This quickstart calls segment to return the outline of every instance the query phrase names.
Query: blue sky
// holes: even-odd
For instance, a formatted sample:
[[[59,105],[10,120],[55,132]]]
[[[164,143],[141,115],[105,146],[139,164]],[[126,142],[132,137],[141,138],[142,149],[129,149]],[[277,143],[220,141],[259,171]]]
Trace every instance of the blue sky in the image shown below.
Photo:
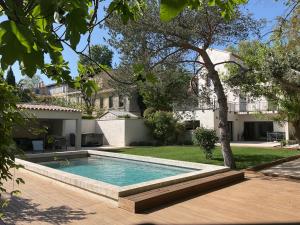
[[[276,21],[276,17],[285,14],[286,8],[282,2],[283,1],[267,0],[249,0],[248,4],[242,8],[248,11],[253,14],[254,18],[258,19],[265,18],[267,22],[266,26],[262,32],[265,33],[271,30],[274,25]],[[64,48],[63,54],[66,61],[69,62],[69,68],[70,66],[72,76],[77,76],[77,66],[78,56],[71,50],[67,47]],[[98,29],[93,33],[91,44],[106,44],[103,38],[108,37],[107,31]],[[17,81],[23,78],[20,72],[17,64],[13,66],[13,70]],[[46,85],[54,82],[44,75],[40,75]],[[118,55],[116,51],[115,52],[113,60],[113,65],[119,64],[119,59]],[[78,46],[78,50],[83,48],[85,41],[84,37]],[[104,3],[104,6],[108,4],[109,0]],[[101,18],[101,16],[98,17]]]

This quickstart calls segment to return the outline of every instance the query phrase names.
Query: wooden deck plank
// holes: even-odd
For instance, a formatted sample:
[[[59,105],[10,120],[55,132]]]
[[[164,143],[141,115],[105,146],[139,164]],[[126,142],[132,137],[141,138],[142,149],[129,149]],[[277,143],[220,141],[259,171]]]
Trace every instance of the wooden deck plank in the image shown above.
[[[134,214],[118,208],[116,203],[96,195],[61,183],[21,169],[16,175],[23,177],[27,184],[19,186],[22,193],[18,201],[13,198],[12,203],[18,207],[8,208],[7,216],[5,220],[5,224],[25,225],[29,224],[34,225],[48,224],[113,225],[133,225],[145,222],[157,224],[222,224],[255,223],[259,224],[268,223],[300,222],[300,187],[300,182],[295,181],[283,178],[270,177],[254,174],[247,174],[247,180],[243,182],[181,202],[144,214]],[[7,188],[11,189],[13,184],[7,183]],[[20,200],[23,204],[17,204]]]
[[[202,178],[200,178],[160,188],[133,195],[119,198],[119,207],[134,213],[139,212],[168,203],[190,196],[219,187],[224,185],[243,180],[244,178],[244,173],[236,171],[230,171],[221,173]]]

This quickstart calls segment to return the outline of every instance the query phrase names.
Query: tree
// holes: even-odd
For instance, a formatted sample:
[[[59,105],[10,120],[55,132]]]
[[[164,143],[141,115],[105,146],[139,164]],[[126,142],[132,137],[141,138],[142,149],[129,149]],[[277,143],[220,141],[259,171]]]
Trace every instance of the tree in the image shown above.
[[[91,58],[99,64],[110,68],[112,67],[112,63],[113,53],[107,46],[96,45],[92,45],[94,46],[91,46],[87,54]],[[91,60],[83,55],[80,55],[80,57],[79,62],[83,65],[93,65],[91,66],[97,67]]]
[[[75,79],[79,81],[76,86],[80,91],[85,104],[85,111],[87,115],[91,116],[95,108],[95,104],[98,88],[99,90],[98,84],[95,82],[96,76],[100,76],[101,70],[98,65],[101,65],[109,71],[112,66],[112,62],[113,52],[106,46],[94,45],[89,48],[87,55],[90,57],[86,57],[85,55],[80,55],[78,66],[79,76]]]
[[[236,7],[241,4],[243,4],[247,2],[247,0],[235,0],[219,1],[213,0],[203,1],[183,0],[177,1],[179,0],[163,0],[161,1],[160,12],[160,16],[162,20],[167,21],[168,21],[174,18],[186,8],[192,8],[190,9],[200,10],[204,7],[206,3],[210,6],[218,6],[221,10],[220,12],[223,18],[230,19],[234,15]]]
[[[79,75],[74,79],[78,81],[76,82],[75,83],[75,88],[79,90],[80,90],[82,99],[84,100],[85,106],[85,111],[88,116],[92,116],[92,115],[94,111],[97,92],[99,88],[97,84],[93,78],[94,78],[95,71],[93,67],[94,66],[85,66],[78,63],[78,71]]]
[[[218,139],[217,135],[215,130],[211,129],[207,129],[203,127],[199,127],[197,128],[196,128],[193,134],[196,144],[198,144],[203,150],[207,159],[212,159],[213,157],[213,153],[212,151],[215,147],[216,143]]]
[[[141,104],[140,108],[153,108],[157,110],[168,111],[173,111],[174,107],[181,107],[192,100],[190,91],[189,91],[191,75],[183,66],[171,64],[166,64],[156,67],[151,74],[147,74],[144,70],[137,74],[135,74],[131,63],[123,63],[114,71],[115,77],[122,77],[122,80],[132,84],[130,85],[122,85],[118,82],[113,81],[109,82],[112,87],[123,95],[131,95],[135,96],[138,94]]]
[[[279,106],[278,116],[274,118],[280,121],[288,121],[292,123],[295,129],[295,138],[300,141],[300,68],[299,64],[300,52],[299,36],[300,24],[300,17],[299,19],[300,6],[297,6],[290,17],[283,26],[280,20],[277,26],[280,26],[280,33],[275,32],[267,43],[262,43],[258,41],[249,42],[240,42],[236,48],[231,48],[232,51],[240,56],[243,61],[244,69],[234,66],[230,66],[230,74],[227,80],[228,84],[234,87],[239,87],[241,91],[253,97],[259,97],[264,96],[271,102]]]
[[[3,186],[5,180],[6,181],[13,178],[13,172],[12,174],[14,168],[19,168],[20,166],[15,163],[15,155],[21,152],[16,148],[14,141],[12,137],[12,131],[16,124],[20,125],[24,123],[23,116],[17,108],[16,104],[19,98],[15,94],[15,90],[12,86],[7,84],[2,78],[1,76],[0,81],[0,135],[1,133],[0,150],[1,155],[0,158],[0,172],[1,176],[0,183],[0,218],[2,217],[2,213],[3,199],[1,199],[1,193],[6,192],[6,190]],[[15,180],[18,183],[16,184],[23,183],[23,181],[20,177]],[[18,192],[16,190],[13,190],[11,194]]]
[[[173,111],[174,105],[179,106],[183,104],[183,102],[188,100],[189,94],[189,86],[191,77],[189,73],[182,68],[162,67],[164,68],[157,68],[153,73],[155,79],[151,81],[147,80],[137,82],[138,91],[143,96],[143,101],[147,107],[147,108],[151,107],[157,110],[169,111]]]
[[[18,85],[21,89],[25,90],[26,89],[30,91],[32,91],[37,88],[38,88],[40,83],[41,83],[42,80],[40,76],[38,75],[34,75],[31,77],[27,77],[27,76],[23,79],[20,80]]]
[[[14,74],[12,69],[11,66],[8,70],[6,78],[6,82],[10,85],[12,86],[16,86],[16,83]]]
[[[149,127],[151,133],[154,138],[158,143],[156,144],[163,144],[163,145],[176,143],[178,140],[179,135],[183,132],[184,128],[184,126],[178,122],[176,118],[175,119],[172,112],[161,111],[157,111],[153,109],[153,110],[145,115],[145,123],[147,127]]]
[[[235,169],[235,164],[230,145],[230,141],[227,117],[228,110],[226,97],[219,73],[215,68],[216,64],[213,63],[208,53],[208,49],[215,45],[223,45],[245,39],[258,28],[260,24],[252,19],[249,15],[245,15],[237,10],[234,17],[229,20],[225,20],[220,14],[220,10],[215,7],[211,7],[205,4],[199,10],[186,9],[170,22],[161,22],[159,18],[159,8],[155,1],[149,1],[147,9],[141,18],[137,21],[129,22],[126,28],[119,26],[119,20],[118,16],[109,18],[106,23],[109,29],[111,36],[110,43],[128,57],[126,61],[138,63],[145,65],[144,70],[149,74],[158,65],[163,63],[171,57],[178,59],[172,62],[189,64],[192,67],[196,65],[199,69],[206,69],[207,78],[212,82],[215,93],[218,99],[219,111],[219,120],[220,138],[225,165]],[[219,62],[218,64],[225,64],[231,62]],[[199,56],[202,61],[197,61]]]

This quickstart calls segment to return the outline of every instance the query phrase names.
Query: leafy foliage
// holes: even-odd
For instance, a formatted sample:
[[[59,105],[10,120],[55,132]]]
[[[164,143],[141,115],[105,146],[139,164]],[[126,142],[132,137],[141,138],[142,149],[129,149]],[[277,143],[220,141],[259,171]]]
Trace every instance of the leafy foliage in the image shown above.
[[[112,62],[113,52],[106,46],[98,45],[95,45],[91,46],[87,54],[91,59],[104,66],[106,66],[110,68],[112,67]],[[79,59],[80,64],[85,65],[94,66],[92,67],[97,68],[97,65],[93,65],[95,64],[88,58],[82,55],[80,55],[80,61]]]
[[[158,144],[171,144],[176,143],[177,137],[182,133],[184,129],[183,125],[178,122],[176,118],[175,119],[172,112],[161,111],[157,111],[153,113],[147,113],[145,117],[146,120],[145,123],[150,129],[152,134],[156,141],[158,141]]]
[[[226,1],[216,0],[207,0],[209,1],[201,0],[163,0],[161,1],[160,12],[160,18],[164,21],[168,21],[172,19],[178,15],[180,13],[187,7],[192,9],[196,9],[201,10],[204,6],[207,1],[209,6],[218,6],[221,10],[221,14],[224,18],[229,19],[233,17],[235,12],[236,7],[241,4],[245,4],[248,0],[230,0]]]
[[[190,93],[188,91],[191,77],[184,69],[180,68],[176,69],[169,67],[155,71],[157,72],[154,74],[155,78],[153,81],[149,81],[146,77],[144,81],[137,81],[137,87],[139,92],[142,96],[145,104],[148,109],[150,107],[156,109],[154,110],[172,111],[175,105],[181,105],[187,101]]]
[[[206,159],[212,159],[213,157],[213,153],[212,151],[215,147],[215,145],[218,140],[218,138],[215,130],[211,129],[207,129],[203,127],[199,127],[195,129],[194,133],[193,133],[196,144],[198,144],[203,150],[206,156]]]
[[[21,167],[15,163],[15,155],[20,153],[20,152],[15,145],[14,141],[12,137],[12,132],[15,125],[17,124],[19,125],[24,124],[24,119],[20,112],[17,108],[16,103],[18,100],[17,96],[14,93],[14,87],[8,84],[0,78],[0,132],[1,136],[0,145],[0,151],[1,155],[0,160],[0,172],[1,176],[0,183],[0,198],[1,198],[1,194],[7,190],[3,186],[3,182],[8,180],[13,179],[13,170]],[[16,178],[15,181],[18,184],[24,181],[20,178]],[[13,190],[12,194],[17,193],[17,191]],[[1,216],[1,206],[0,208],[0,218]],[[2,199],[0,201],[2,206]]]
[[[0,2],[3,19],[0,25],[0,43],[1,67],[4,71],[15,62],[19,62],[22,72],[29,76],[33,76],[39,69],[51,78],[59,82],[70,82],[72,79],[70,75],[68,64],[63,58],[62,53],[64,47],[67,46],[75,51],[82,35],[89,34],[101,21],[96,20],[99,8],[99,1],[87,0],[30,0],[24,1],[6,0]],[[143,1],[130,0],[128,1],[114,0],[109,4],[108,13],[115,11],[122,15],[124,22],[135,18],[140,14],[143,7]],[[45,55],[50,55],[50,62],[47,61]]]
[[[78,71],[79,75],[75,78],[75,85],[74,87],[79,90],[80,90],[82,99],[84,100],[85,106],[85,113],[90,116],[92,115],[95,107],[95,103],[97,94],[99,87],[96,82],[93,78],[95,73],[93,66],[85,66],[78,63]]]
[[[279,115],[276,119],[280,121],[289,121],[294,125],[295,131],[295,137],[300,141],[300,107],[299,103],[300,99],[300,68],[299,64],[300,52],[300,47],[299,42],[294,41],[300,37],[298,33],[300,24],[298,15],[300,8],[299,6],[294,12],[288,23],[286,23],[280,35],[276,33],[270,39],[274,41],[268,44],[264,44],[257,41],[253,42],[241,42],[236,48],[232,48],[233,51],[240,56],[243,61],[245,69],[241,71],[237,66],[229,66],[230,74],[227,80],[228,84],[234,87],[239,87],[241,91],[253,97],[259,97],[264,96],[270,101],[279,105]]]

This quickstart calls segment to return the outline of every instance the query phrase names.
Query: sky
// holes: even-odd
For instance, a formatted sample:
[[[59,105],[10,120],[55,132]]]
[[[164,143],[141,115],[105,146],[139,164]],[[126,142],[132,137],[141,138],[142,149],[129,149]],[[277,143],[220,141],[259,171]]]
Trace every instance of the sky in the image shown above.
[[[270,31],[276,22],[276,17],[284,15],[286,12],[286,8],[282,2],[283,1],[267,0],[250,0],[246,5],[242,7],[242,10],[246,10],[253,14],[254,19],[266,19],[267,23],[265,27],[262,31],[262,33],[266,33]],[[65,47],[63,53],[64,58],[69,64],[72,76],[77,76],[77,69],[78,55],[66,46]],[[99,44],[103,44],[108,46],[105,40],[108,38],[108,34],[106,30],[97,29],[93,34],[91,41],[92,45]],[[13,65],[13,70],[17,81],[25,77],[21,75],[21,74],[17,64]],[[111,48],[114,52],[113,65],[117,65],[120,61],[117,51]],[[51,80],[44,75],[39,73],[36,73],[40,75],[45,84],[50,84],[55,82]],[[85,44],[85,40],[84,36],[76,49],[78,50],[82,49]],[[106,7],[109,3],[109,1],[105,1],[102,7]],[[103,15],[99,15],[100,20]],[[103,13],[103,10],[100,11]]]

